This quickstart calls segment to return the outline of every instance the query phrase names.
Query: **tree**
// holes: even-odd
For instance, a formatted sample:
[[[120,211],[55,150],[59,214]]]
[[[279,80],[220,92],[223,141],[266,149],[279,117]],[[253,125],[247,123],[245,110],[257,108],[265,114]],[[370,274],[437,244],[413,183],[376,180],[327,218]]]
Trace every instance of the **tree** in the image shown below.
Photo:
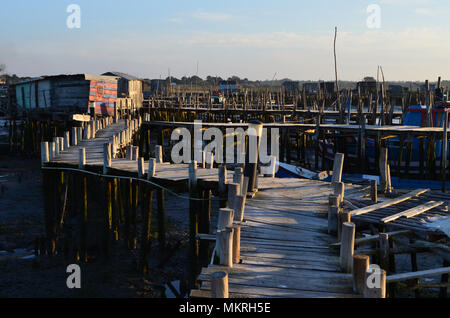
[[[6,69],[6,65],[4,64],[0,64],[0,74],[4,72]]]

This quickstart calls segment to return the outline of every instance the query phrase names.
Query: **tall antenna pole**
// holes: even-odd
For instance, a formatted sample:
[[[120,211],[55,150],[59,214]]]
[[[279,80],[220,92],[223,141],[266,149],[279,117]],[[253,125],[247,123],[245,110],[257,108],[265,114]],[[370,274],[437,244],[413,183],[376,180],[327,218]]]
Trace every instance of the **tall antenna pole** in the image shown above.
[[[337,106],[340,113],[341,113],[341,109],[340,94],[338,82],[338,78],[337,63],[336,49],[337,31],[337,27],[335,27],[334,47],[334,53],[335,71],[336,88],[337,92]]]

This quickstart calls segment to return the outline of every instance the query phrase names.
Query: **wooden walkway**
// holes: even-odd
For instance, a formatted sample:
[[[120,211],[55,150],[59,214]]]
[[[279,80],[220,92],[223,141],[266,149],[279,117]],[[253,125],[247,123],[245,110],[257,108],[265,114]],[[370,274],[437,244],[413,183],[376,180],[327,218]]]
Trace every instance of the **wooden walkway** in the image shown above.
[[[193,290],[191,296],[196,297],[210,297],[210,274],[219,271],[226,271],[229,275],[229,289],[230,297],[292,297],[296,298],[311,297],[358,297],[352,291],[352,275],[341,273],[338,252],[329,248],[329,244],[335,242],[336,238],[327,233],[327,220],[328,196],[331,192],[329,183],[298,179],[261,178],[259,182],[259,191],[255,197],[247,201],[244,218],[246,225],[241,228],[241,263],[230,268],[213,265],[203,269],[199,277],[201,284],[200,290]],[[357,192],[359,188],[347,185],[346,196],[351,196],[351,192]]]
[[[247,200],[244,218],[245,223],[241,231],[241,263],[229,268],[214,265],[202,269],[198,279],[201,283],[201,289],[192,291],[191,297],[210,297],[209,274],[223,269],[229,273],[229,285],[230,297],[358,297],[352,291],[352,275],[341,273],[338,252],[329,245],[336,242],[336,238],[327,233],[327,221],[328,197],[331,192],[330,184],[325,182],[297,179],[261,178],[259,180],[259,191],[254,198]],[[78,165],[78,149],[83,146],[86,150],[86,168],[101,171],[103,164],[103,144],[110,142],[110,137],[125,128],[125,123],[121,121],[97,132],[96,138],[79,142],[77,146],[70,147],[44,165],[56,167],[70,167]],[[182,185],[186,189],[189,177],[188,164],[171,164],[163,163],[156,165],[156,175],[150,180],[161,185]],[[137,160],[113,159],[109,174],[119,173],[137,177],[138,170]],[[197,169],[197,178],[201,183],[219,184],[218,169]],[[351,197],[351,192],[358,192],[359,186],[346,185],[346,197]],[[227,180],[233,180],[234,171],[228,171]],[[146,174],[149,163],[144,163]]]

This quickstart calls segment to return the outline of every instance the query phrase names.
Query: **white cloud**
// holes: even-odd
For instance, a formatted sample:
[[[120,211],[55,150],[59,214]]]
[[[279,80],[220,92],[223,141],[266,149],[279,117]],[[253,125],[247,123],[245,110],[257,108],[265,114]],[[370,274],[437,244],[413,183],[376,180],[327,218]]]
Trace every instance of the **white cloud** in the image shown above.
[[[418,8],[414,10],[415,13],[420,15],[429,16],[437,16],[443,13],[442,12],[442,11],[436,9],[426,8]]]
[[[184,22],[185,21],[181,18],[177,17],[172,17],[174,18],[169,18],[167,21],[174,23],[180,24]]]
[[[229,14],[218,12],[208,12],[201,9],[198,10],[191,14],[191,18],[192,17],[196,19],[208,21],[223,21],[230,20],[232,16]]]

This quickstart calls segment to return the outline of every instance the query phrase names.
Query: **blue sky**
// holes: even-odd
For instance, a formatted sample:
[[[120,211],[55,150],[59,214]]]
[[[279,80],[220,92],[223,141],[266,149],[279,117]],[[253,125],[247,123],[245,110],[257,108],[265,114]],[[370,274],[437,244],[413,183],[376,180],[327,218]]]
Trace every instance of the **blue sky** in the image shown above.
[[[255,79],[281,78],[321,80],[333,79],[334,73],[332,45],[335,25],[339,29],[338,49],[339,78],[347,80],[358,80],[367,75],[376,75],[377,65],[382,65],[388,80],[416,80],[433,79],[440,75],[447,79],[450,68],[450,4],[445,0],[387,0],[371,1],[345,0],[339,1],[323,0],[309,1],[303,0],[259,1],[243,0],[213,1],[93,0],[89,1],[81,0],[2,0],[0,15],[0,63],[6,64],[8,72],[31,76],[66,73],[99,73],[116,70],[150,78],[166,77],[169,71],[174,76],[194,75],[199,63],[199,76],[214,75],[225,77],[233,75]],[[70,29],[66,27],[67,7],[71,3],[81,6],[81,29]],[[367,6],[377,3],[381,10],[381,26],[377,29],[367,28]]]

